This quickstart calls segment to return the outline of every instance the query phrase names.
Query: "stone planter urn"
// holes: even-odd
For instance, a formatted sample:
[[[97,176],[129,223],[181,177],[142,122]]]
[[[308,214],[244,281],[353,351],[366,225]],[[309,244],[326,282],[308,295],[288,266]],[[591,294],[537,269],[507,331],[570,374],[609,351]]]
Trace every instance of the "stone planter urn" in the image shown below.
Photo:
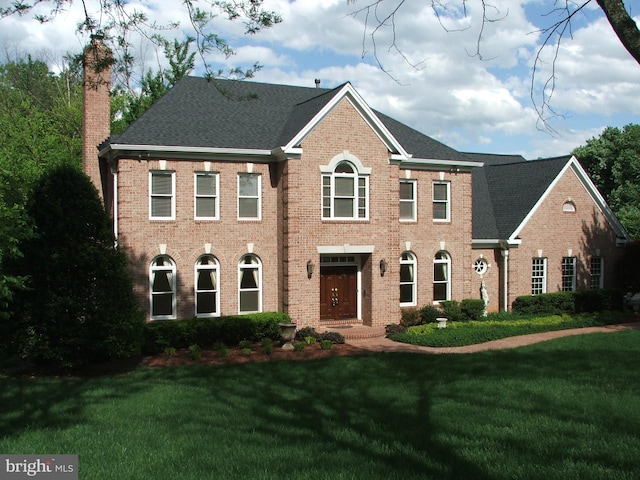
[[[438,317],[436,320],[438,324],[438,328],[446,328],[447,320],[447,318],[443,317]]]
[[[280,323],[280,335],[282,343],[282,349],[289,350],[293,350],[292,342],[295,338],[297,323]]]

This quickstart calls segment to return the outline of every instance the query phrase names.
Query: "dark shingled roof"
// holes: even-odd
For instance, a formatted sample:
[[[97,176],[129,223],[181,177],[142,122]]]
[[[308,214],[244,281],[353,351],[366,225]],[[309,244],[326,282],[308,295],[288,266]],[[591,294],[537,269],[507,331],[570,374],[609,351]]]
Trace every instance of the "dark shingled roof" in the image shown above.
[[[301,87],[232,80],[208,80],[196,77],[185,77],[119,136],[109,140],[113,144],[250,149],[270,150],[288,144],[342,88],[344,84],[332,89]],[[467,157],[453,149],[379,112],[374,112],[391,133],[414,158],[467,161]]]
[[[484,161],[484,169],[473,169],[473,239],[505,239],[510,237],[522,222],[570,159],[572,156],[567,156],[529,161],[518,155],[467,154],[471,158]]]
[[[103,146],[110,144],[270,150],[287,145],[343,88],[344,84],[332,89],[292,86],[230,80],[212,80],[195,77],[185,77],[121,134],[108,140]],[[485,168],[473,168],[473,239],[505,239],[510,237],[566,163],[570,157],[543,160],[529,161],[518,155],[500,155],[461,153],[379,112],[373,112],[393,136],[414,159],[484,162]]]

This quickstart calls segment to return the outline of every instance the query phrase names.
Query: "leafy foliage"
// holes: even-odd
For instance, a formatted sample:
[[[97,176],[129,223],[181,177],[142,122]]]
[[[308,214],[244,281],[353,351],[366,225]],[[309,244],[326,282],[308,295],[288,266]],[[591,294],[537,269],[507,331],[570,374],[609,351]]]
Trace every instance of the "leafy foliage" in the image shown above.
[[[606,127],[600,136],[591,138],[586,144],[575,149],[573,153],[587,172],[625,228],[633,239],[640,239],[640,125],[630,124],[621,129],[614,127]]]
[[[60,166],[42,177],[31,196],[27,211],[35,226],[35,236],[21,244],[22,258],[13,265],[17,274],[28,278],[25,291],[17,293],[13,301],[12,337],[19,352],[34,360],[70,367],[111,359],[130,356],[139,350],[141,337],[142,315],[137,306],[124,253],[115,249],[110,220],[103,207],[95,188],[87,176],[71,166]]]

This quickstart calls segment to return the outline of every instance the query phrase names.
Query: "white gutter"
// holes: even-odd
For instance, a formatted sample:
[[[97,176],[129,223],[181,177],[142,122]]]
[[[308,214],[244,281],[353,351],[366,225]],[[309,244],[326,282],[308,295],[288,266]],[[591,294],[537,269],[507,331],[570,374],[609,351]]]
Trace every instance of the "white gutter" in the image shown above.
[[[509,252],[508,248],[502,248],[503,264],[503,311],[508,312],[508,262]]]
[[[113,173],[113,226],[115,241],[115,245],[118,246],[118,175],[117,171]]]

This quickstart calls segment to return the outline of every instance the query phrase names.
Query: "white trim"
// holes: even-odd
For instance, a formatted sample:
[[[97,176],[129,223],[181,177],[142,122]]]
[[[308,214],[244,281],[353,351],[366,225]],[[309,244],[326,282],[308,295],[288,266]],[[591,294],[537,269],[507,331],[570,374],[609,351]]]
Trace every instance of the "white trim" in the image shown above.
[[[446,218],[435,218],[434,212],[434,208],[432,208],[432,213],[433,217],[432,219],[434,223],[444,223],[451,222],[451,197],[452,199],[451,190],[451,181],[432,181],[432,207],[435,207],[436,204],[440,204],[444,203],[446,207]],[[436,200],[435,195],[435,185],[443,185],[447,186],[446,191],[447,196],[446,200]]]
[[[417,206],[417,179],[400,179],[400,190],[403,184],[410,184],[412,187],[412,200],[403,200],[399,193],[399,221],[405,223],[416,222],[418,217]],[[412,204],[412,218],[402,218],[402,211],[401,207],[403,203],[408,204]]]
[[[400,275],[400,282],[399,286],[400,288],[404,285],[410,284],[412,288],[412,294],[411,292],[412,302],[404,302],[400,301],[400,306],[403,307],[417,306],[417,277],[418,279],[417,270],[417,257],[413,252],[409,251],[403,251],[399,259],[400,269],[402,273],[402,265],[409,265],[413,268],[412,275],[412,282],[402,282],[402,275]],[[402,256],[406,254],[410,257],[412,257],[408,260],[403,260]]]
[[[579,163],[575,156],[571,156],[565,165],[538,200],[531,210],[510,236],[508,240],[512,240],[519,236],[522,230],[537,211],[566,172],[571,168],[595,204],[606,219],[618,237],[624,240],[620,243],[625,243],[631,240],[629,235],[621,224],[600,193],[595,185],[591,180],[586,172]]]
[[[237,221],[261,221],[262,188],[262,175],[258,173],[239,172],[237,175]],[[258,177],[257,197],[249,196],[240,197],[240,180],[241,176]],[[244,198],[251,199],[256,198],[257,202],[257,217],[240,217],[240,199]]]
[[[355,109],[378,137],[385,145],[390,152],[399,154],[401,159],[406,159],[411,157],[404,149],[398,140],[395,138],[349,82],[347,82],[301,130],[284,146],[282,146],[282,150],[286,152],[298,146],[304,139],[333,109],[337,105],[344,99],[350,102]],[[332,94],[327,91],[327,95]]]
[[[220,198],[220,190],[219,186],[220,176],[218,172],[204,171],[196,171],[194,174],[194,188],[193,192],[194,196],[194,219],[200,221],[212,221],[219,220]],[[199,195],[203,198],[214,198],[215,204],[215,209],[214,216],[210,217],[200,216],[197,215],[197,199],[199,198],[198,194],[197,183],[198,176],[203,176],[214,177],[215,189],[215,195]]]
[[[150,305],[149,316],[150,320],[169,320],[177,318],[177,267],[175,261],[169,256],[165,254],[160,254],[153,258],[149,266],[149,275],[148,279],[149,283],[149,297]],[[170,271],[171,277],[170,279],[171,285],[170,284],[172,300],[172,313],[169,315],[153,315],[154,298],[153,289],[154,271]],[[172,264],[167,269],[167,266],[159,267],[154,265],[161,256]]]
[[[172,221],[176,219],[176,172],[172,170],[149,170],[148,192],[149,206],[149,219],[155,221]],[[159,175],[171,175],[172,192],[171,193],[171,212],[170,216],[153,216],[152,207],[152,179],[154,174]],[[162,195],[163,197],[167,197],[169,195]]]
[[[355,245],[343,244],[345,245],[333,246],[317,246],[317,253],[321,255],[334,254],[369,254],[373,253],[375,249],[375,245]]]
[[[258,313],[262,312],[263,306],[262,302],[263,288],[262,261],[258,256],[252,253],[247,253],[240,258],[237,265],[238,276],[237,277],[238,284],[237,285],[238,313],[241,314]],[[253,291],[258,291],[258,310],[254,311],[241,311],[241,293],[244,291],[250,292]],[[252,269],[257,267],[257,289],[245,290],[241,290],[242,271],[246,269]],[[247,264],[243,264],[243,260],[247,257],[250,257],[256,261],[256,263]],[[243,268],[242,265],[251,265]]]
[[[194,267],[194,315],[198,318],[203,318],[220,317],[220,264],[216,257],[210,253],[206,253],[197,258]],[[215,289],[212,291],[216,293],[215,300],[215,311],[211,313],[199,314],[198,311],[198,294],[200,291],[198,288],[198,271],[205,271],[214,272],[215,276]],[[215,262],[211,265],[202,266],[201,262],[204,257],[210,257]],[[204,291],[205,294],[210,291]]]

